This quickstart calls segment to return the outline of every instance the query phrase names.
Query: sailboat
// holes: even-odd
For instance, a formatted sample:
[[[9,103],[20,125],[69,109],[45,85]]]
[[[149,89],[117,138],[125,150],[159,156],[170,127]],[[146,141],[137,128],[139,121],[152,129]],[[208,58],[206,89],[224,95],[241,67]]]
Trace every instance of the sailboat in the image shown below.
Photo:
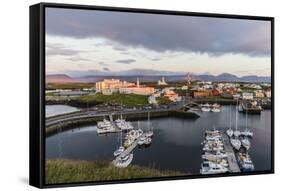
[[[121,153],[125,151],[125,149],[122,145],[122,130],[120,133],[120,145],[118,149],[113,153],[114,157],[116,157],[120,155]]]
[[[235,137],[236,138],[231,138],[230,141],[233,147],[237,150],[239,150],[241,147],[241,143],[239,139],[238,138],[239,134],[240,136],[240,131],[237,130],[238,120],[238,110],[237,106],[238,108],[237,104],[238,106],[238,102],[237,100],[236,111],[236,124],[234,133]]]
[[[248,122],[247,117],[247,109],[246,111],[246,127],[244,131],[241,131],[241,135],[248,137],[252,137],[253,136],[253,132],[252,132],[247,128],[247,126],[248,128],[247,123],[248,125],[247,120]]]
[[[242,131],[241,134],[245,136],[241,138],[241,142],[244,148],[245,146],[246,150],[249,150],[251,145],[249,139],[247,137],[248,133],[252,133],[247,129],[247,110],[246,113],[246,127],[245,131]]]
[[[153,129],[150,129],[146,132],[146,137],[152,137],[154,134]],[[148,111],[148,127],[150,128],[150,114]],[[152,126],[152,128],[153,128],[153,127]]]
[[[114,165],[119,168],[124,168],[128,167],[131,162],[132,162],[133,158],[133,154],[132,153],[128,153],[130,154],[123,156],[117,161],[116,161]]]
[[[231,127],[231,107],[229,110],[230,119],[230,123],[229,128],[226,132],[229,137],[232,137],[233,135],[233,131]]]

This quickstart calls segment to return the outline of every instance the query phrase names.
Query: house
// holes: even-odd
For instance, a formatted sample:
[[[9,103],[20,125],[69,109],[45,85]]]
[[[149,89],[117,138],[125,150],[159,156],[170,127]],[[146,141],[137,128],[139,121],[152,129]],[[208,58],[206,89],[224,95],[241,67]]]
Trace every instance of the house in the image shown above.
[[[253,93],[247,92],[243,92],[242,95],[242,99],[251,100],[253,100],[253,96],[254,98]]]
[[[212,90],[211,93],[213,96],[219,96],[222,92],[218,89],[216,88]]]
[[[193,93],[193,97],[196,98],[207,97],[211,95],[211,93],[212,92],[208,91],[204,90],[206,91],[194,91]]]
[[[271,89],[267,89],[265,92],[265,96],[269,98],[271,98]]]
[[[265,96],[263,90],[257,90],[253,93],[255,93],[255,97],[259,98],[263,98]]]

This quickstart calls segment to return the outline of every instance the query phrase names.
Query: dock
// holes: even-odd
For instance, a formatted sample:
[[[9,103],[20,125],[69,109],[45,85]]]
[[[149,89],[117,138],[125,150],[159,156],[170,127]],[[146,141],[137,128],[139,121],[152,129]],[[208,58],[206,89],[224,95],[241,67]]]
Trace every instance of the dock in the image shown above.
[[[113,160],[113,163],[115,163],[121,159],[121,157],[123,157],[127,155],[133,151],[138,144],[138,143],[141,138],[146,136],[146,133],[144,133],[137,139],[126,149],[117,157]]]
[[[225,134],[227,133],[222,133],[222,137],[223,139],[225,152],[227,155],[227,159],[229,166],[229,171],[232,172],[240,172],[240,168],[239,168],[237,160],[235,156],[235,153],[231,144],[230,141],[229,137]]]

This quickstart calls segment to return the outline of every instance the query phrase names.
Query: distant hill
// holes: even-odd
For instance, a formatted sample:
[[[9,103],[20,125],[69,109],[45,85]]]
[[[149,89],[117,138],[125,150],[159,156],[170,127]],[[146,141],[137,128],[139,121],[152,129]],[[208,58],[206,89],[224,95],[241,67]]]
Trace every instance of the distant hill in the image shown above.
[[[46,78],[46,82],[49,83],[71,83],[75,82],[75,80],[69,76],[64,74],[50,74],[52,75],[47,75]]]
[[[125,74],[125,72],[123,73],[116,73],[116,75],[90,75],[79,77],[71,77],[67,75],[63,74],[59,74],[47,75],[46,79],[48,84],[49,83],[62,83],[85,82],[95,82],[100,81],[106,78],[109,79],[118,79],[130,82],[136,82],[136,81],[138,77],[141,82],[155,82],[159,80],[163,77],[165,77],[165,80],[169,82],[178,81],[183,81],[185,80],[187,75],[177,74],[172,74],[168,75],[166,74],[159,75],[159,73],[156,73],[156,75],[151,75],[150,73],[139,75],[134,75],[131,73]],[[207,73],[205,74],[191,74],[192,80],[210,81],[233,82],[245,82],[254,83],[267,82],[267,83],[271,82],[271,77],[257,76],[255,75],[239,77],[235,75],[227,73],[223,73],[219,75],[212,75]]]

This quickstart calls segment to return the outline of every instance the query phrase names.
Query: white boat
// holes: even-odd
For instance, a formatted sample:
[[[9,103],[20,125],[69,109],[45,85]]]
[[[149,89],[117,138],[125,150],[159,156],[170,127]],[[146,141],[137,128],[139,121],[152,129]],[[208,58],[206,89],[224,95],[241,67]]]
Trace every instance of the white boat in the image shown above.
[[[146,139],[146,137],[144,135],[143,138],[142,136],[138,142],[138,145],[143,145],[145,143]]]
[[[208,163],[204,163],[204,161],[201,165],[200,173],[203,174],[212,174],[225,173],[229,171],[228,168],[225,167],[221,165],[217,164],[210,166],[210,164]]]
[[[150,114],[148,111],[148,118],[147,125],[148,131],[146,133],[146,137],[152,137],[154,134],[153,129],[153,125],[151,128],[150,119]]]
[[[152,141],[152,138],[148,137],[146,137],[144,144],[145,145],[150,145]]]
[[[121,168],[125,168],[129,166],[133,159],[133,154],[129,153],[131,154],[126,155],[121,157],[120,160],[116,161],[113,163],[116,167]]]
[[[124,153],[125,148],[122,146],[120,146],[114,153],[114,157],[119,156],[123,151]]]
[[[252,132],[248,129],[247,128],[243,131],[241,131],[241,135],[251,137],[253,136],[253,132]]]
[[[212,107],[211,111],[214,112],[220,112],[221,110],[220,109],[220,105],[216,103],[215,102],[212,106]]]
[[[218,108],[212,108],[211,111],[214,112],[219,112],[222,111]]]
[[[232,138],[230,140],[232,146],[237,150],[239,150],[241,148],[241,144],[240,140],[235,138],[236,139]]]
[[[230,127],[226,132],[229,137],[232,137],[234,132],[233,131]]]
[[[233,133],[235,137],[239,137],[241,134],[242,133],[238,130],[235,130]]]
[[[246,150],[249,150],[251,145],[249,139],[245,137],[246,138],[242,138],[241,141],[241,142],[244,148],[245,146]]]
[[[105,119],[104,117],[103,121],[101,121],[97,122],[97,127],[101,129],[106,128],[112,127],[112,125],[110,121]]]
[[[203,107],[200,109],[204,112],[210,112],[211,110],[211,108],[207,107]]]
[[[201,156],[202,158],[203,159],[214,160],[226,158],[228,156],[224,153],[220,152],[213,153],[209,152],[204,152],[206,153]]]

